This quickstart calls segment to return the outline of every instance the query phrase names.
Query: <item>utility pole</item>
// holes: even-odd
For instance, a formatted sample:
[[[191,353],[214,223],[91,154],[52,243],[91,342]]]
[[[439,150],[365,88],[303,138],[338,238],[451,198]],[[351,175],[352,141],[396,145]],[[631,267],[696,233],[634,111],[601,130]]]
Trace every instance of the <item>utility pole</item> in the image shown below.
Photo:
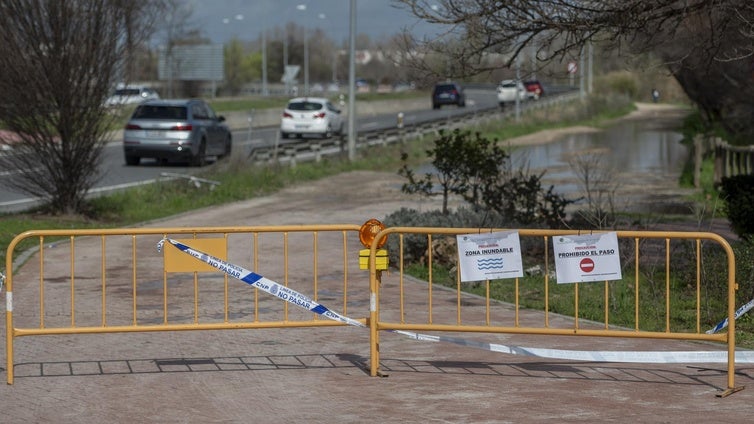
[[[267,69],[267,52],[266,47],[267,43],[266,38],[266,28],[262,33],[262,96],[269,96],[268,84]]]
[[[354,161],[356,157],[356,142],[355,119],[356,112],[355,103],[355,53],[356,31],[356,0],[350,0],[349,46],[349,86],[348,90],[349,94],[348,117],[348,157],[349,161]]]

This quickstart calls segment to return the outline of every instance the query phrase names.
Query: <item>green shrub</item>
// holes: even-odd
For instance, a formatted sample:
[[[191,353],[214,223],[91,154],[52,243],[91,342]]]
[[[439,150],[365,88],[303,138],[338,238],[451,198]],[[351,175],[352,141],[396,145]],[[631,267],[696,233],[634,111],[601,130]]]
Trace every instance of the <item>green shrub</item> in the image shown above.
[[[403,192],[425,196],[442,196],[443,202],[442,213],[449,214],[448,201],[451,195],[460,196],[472,209],[479,210],[485,208],[504,218],[505,223],[517,223],[525,225],[538,224],[554,228],[562,227],[566,207],[573,202],[554,192],[554,187],[544,188],[541,181],[543,174],[530,174],[527,167],[514,169],[510,159],[510,154],[498,144],[496,139],[489,139],[478,132],[473,134],[469,131],[457,129],[451,132],[440,131],[439,138],[435,139],[433,148],[425,151],[435,172],[428,172],[420,179],[408,165],[408,154],[403,153],[402,158],[404,164],[398,173],[408,180],[402,187]]]
[[[751,240],[751,236],[754,235],[754,175],[738,175],[731,177],[724,177],[721,181],[721,195],[723,199],[725,211],[732,229],[740,238],[747,240]]]

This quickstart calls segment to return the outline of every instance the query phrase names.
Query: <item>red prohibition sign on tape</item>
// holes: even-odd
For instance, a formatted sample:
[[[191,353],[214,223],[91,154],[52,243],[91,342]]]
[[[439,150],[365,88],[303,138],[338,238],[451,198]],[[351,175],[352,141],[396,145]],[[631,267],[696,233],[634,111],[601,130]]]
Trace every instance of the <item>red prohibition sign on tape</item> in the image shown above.
[[[589,258],[585,258],[580,261],[579,265],[581,270],[588,273],[594,270],[594,261]]]

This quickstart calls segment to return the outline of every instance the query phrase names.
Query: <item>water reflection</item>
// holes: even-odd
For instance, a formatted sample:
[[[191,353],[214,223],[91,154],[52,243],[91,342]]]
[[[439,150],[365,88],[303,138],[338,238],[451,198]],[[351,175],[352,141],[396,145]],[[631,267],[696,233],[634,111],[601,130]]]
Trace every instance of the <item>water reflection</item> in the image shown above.
[[[599,157],[599,166],[612,171],[617,179],[616,183],[625,188],[664,184],[668,186],[677,186],[678,178],[689,153],[687,147],[680,143],[682,137],[680,133],[667,130],[654,128],[651,121],[626,121],[601,131],[569,135],[553,143],[517,148],[511,153],[514,165],[528,165],[532,172],[546,171],[543,179],[545,183],[555,185],[556,192],[573,194],[579,192],[582,183],[574,171],[572,164],[589,160],[594,157]]]

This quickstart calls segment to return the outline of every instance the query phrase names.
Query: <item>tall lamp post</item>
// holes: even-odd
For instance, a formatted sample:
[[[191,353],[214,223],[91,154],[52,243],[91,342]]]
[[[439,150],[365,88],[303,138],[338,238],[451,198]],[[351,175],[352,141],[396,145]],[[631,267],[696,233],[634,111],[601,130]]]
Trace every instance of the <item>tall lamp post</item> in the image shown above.
[[[266,97],[269,95],[268,83],[267,68],[267,39],[266,41],[267,32],[266,27],[262,33],[262,91],[262,95]]]
[[[309,30],[304,24],[304,91],[305,95],[310,95],[309,62],[309,38],[308,34]],[[306,11],[308,7],[306,4],[300,4],[296,6],[296,10],[302,11]],[[318,18],[323,20],[326,19],[326,15],[323,13],[318,13]]]
[[[309,84],[308,47],[308,32],[305,24],[304,27],[304,95],[309,95]],[[307,4],[300,4],[296,6],[296,9],[303,12],[307,10]]]
[[[351,162],[355,160],[356,156],[356,150],[355,101],[355,52],[356,30],[356,0],[350,0],[349,41],[349,86],[348,90],[349,94],[348,115],[348,139],[347,143],[348,151],[348,158]]]

